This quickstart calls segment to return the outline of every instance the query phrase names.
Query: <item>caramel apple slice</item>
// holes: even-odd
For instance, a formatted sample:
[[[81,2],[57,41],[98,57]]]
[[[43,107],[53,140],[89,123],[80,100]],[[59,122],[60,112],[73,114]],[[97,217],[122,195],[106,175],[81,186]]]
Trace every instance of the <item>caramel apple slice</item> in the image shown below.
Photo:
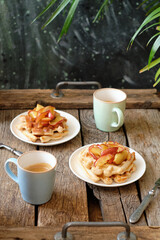
[[[123,146],[118,146],[117,154],[118,153],[120,153],[124,151],[125,149],[125,147]]]
[[[124,160],[127,160],[128,152],[129,151],[125,150],[121,152],[116,154],[114,158],[113,163],[115,163],[117,165],[121,164]]]
[[[102,156],[106,155],[111,154],[115,155],[117,153],[118,147],[112,147],[108,148],[102,151],[101,156]]]
[[[39,104],[37,104],[36,108],[33,109],[38,112],[39,110],[44,108],[45,107]]]
[[[102,156],[99,158],[98,159],[95,163],[95,166],[101,167],[105,164],[108,163],[112,163],[114,159],[114,155],[112,154],[108,154],[103,156]]]
[[[102,151],[108,148],[109,147],[105,144],[103,143],[99,145],[99,148],[103,150]]]
[[[36,123],[37,123],[44,118],[47,117],[47,116],[49,112],[49,111],[45,112],[41,112],[43,113],[38,112],[38,115],[36,119]]]
[[[34,121],[37,117],[37,113],[38,115],[37,111],[33,110],[29,110],[28,113],[28,114]]]
[[[62,117],[63,116],[57,115],[53,120],[48,123],[53,126],[54,127],[55,127],[64,121],[64,118]]]
[[[101,148],[100,150],[99,145],[91,145],[89,148],[89,152],[92,157],[97,160],[101,155]]]

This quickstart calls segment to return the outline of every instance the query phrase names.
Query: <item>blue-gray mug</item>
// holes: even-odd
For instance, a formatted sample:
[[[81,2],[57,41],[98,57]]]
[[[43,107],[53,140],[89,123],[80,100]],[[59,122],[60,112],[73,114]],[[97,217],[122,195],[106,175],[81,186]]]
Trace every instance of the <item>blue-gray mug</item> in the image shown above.
[[[53,193],[55,176],[56,170],[55,170],[57,163],[57,161],[55,157],[50,153],[43,151],[31,151],[21,155],[18,159],[13,158],[9,158],[5,163],[5,170],[9,177],[16,182],[19,186],[22,197],[25,201],[31,204],[37,205],[42,204],[48,202],[51,198]],[[9,165],[10,163],[14,163],[17,167],[17,176],[13,173]]]

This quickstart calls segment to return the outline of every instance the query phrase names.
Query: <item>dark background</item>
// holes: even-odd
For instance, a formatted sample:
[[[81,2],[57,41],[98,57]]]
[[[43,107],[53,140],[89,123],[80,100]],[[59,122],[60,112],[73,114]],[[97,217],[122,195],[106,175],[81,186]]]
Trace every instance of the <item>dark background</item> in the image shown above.
[[[138,8],[140,1],[130,0],[114,0],[107,13],[99,22],[93,23],[93,20],[102,1],[98,0],[81,0],[68,33],[59,43],[56,43],[65,19],[66,13],[62,14],[44,30],[40,28],[50,15],[50,11],[34,23],[30,24],[33,20],[44,8],[49,1],[33,0],[0,0],[0,89],[46,88],[55,88],[56,84],[61,81],[99,81],[103,87],[128,88],[153,88],[155,69],[139,74],[139,70],[147,64],[150,48],[145,46],[155,30],[150,30],[138,37],[129,51],[127,51],[128,44],[131,38],[145,17],[145,12],[144,7]],[[159,89],[159,85],[155,88]]]

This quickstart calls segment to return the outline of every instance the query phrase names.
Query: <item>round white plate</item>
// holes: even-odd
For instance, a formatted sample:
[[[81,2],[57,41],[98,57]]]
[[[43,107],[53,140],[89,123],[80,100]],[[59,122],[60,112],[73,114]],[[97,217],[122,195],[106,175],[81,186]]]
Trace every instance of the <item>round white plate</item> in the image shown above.
[[[40,140],[39,140],[35,142],[30,141],[20,130],[18,130],[16,126],[21,122],[19,118],[22,115],[27,115],[27,112],[25,112],[19,115],[13,119],[10,125],[10,128],[13,135],[22,141],[35,145],[48,146],[57,145],[68,141],[72,139],[78,134],[80,130],[80,126],[79,122],[75,117],[68,113],[62,111],[56,110],[56,112],[61,113],[59,114],[67,119],[68,131],[69,131],[68,134],[61,139],[57,140],[52,140],[46,143],[41,143]]]
[[[80,148],[73,152],[69,159],[69,166],[72,172],[79,178],[84,181],[94,185],[105,187],[118,187],[130,184],[136,181],[140,178],[142,177],[145,172],[146,168],[146,164],[145,161],[141,155],[134,150],[130,148],[129,149],[131,153],[134,152],[135,152],[136,161],[134,162],[136,166],[136,171],[132,173],[130,178],[126,182],[119,184],[114,182],[110,185],[108,185],[104,183],[101,181],[95,183],[88,177],[83,168],[83,167],[80,162],[78,156],[81,150],[91,145],[93,144],[91,144],[90,144]],[[99,143],[94,143],[94,144],[98,144]]]

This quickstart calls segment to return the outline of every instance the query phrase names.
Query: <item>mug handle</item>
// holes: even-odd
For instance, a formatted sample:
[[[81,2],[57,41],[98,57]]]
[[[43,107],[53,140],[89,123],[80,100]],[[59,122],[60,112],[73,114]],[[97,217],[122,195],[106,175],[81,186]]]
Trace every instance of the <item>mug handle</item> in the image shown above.
[[[118,123],[115,122],[111,123],[111,126],[114,127],[121,127],[123,124],[124,120],[124,116],[122,111],[120,111],[122,110],[118,108],[114,108],[113,107],[112,112],[115,112],[117,114],[118,118]]]
[[[9,166],[10,161],[11,162],[15,164],[17,166],[18,166],[17,163],[17,159],[13,158],[9,158],[5,163],[5,170],[6,172],[12,180],[14,180],[18,185],[18,178],[11,170]]]

